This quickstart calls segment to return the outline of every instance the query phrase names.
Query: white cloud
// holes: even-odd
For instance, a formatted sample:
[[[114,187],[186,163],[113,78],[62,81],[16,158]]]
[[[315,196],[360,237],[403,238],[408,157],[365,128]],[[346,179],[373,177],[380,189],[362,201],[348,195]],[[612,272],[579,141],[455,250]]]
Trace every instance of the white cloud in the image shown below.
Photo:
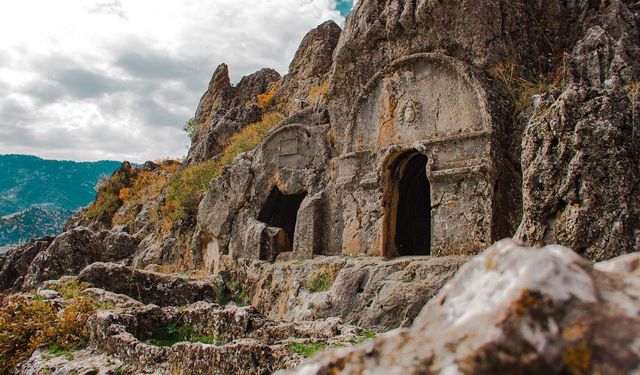
[[[266,66],[285,73],[299,43],[310,29],[329,19],[342,22],[334,0],[22,0],[0,3],[0,153],[27,153],[45,157],[81,160],[111,159],[140,161],[185,154],[189,142],[181,127],[191,117],[215,67],[224,61],[229,64],[233,81]]]

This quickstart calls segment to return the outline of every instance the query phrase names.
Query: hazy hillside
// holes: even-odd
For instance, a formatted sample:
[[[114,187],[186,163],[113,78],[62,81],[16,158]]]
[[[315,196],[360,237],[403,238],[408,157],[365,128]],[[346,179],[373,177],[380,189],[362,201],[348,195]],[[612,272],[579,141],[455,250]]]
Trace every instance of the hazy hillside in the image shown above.
[[[18,155],[0,155],[0,235],[0,245],[27,240],[31,238],[58,232],[66,219],[73,211],[88,204],[96,197],[94,188],[101,175],[110,175],[121,163],[115,161],[81,162],[46,160],[34,156]]]

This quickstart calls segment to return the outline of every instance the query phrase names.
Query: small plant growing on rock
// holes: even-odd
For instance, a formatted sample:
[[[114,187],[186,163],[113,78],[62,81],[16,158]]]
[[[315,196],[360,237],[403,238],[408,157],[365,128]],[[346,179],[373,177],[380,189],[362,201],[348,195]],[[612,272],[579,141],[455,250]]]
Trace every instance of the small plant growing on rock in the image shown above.
[[[66,359],[70,361],[74,359],[74,355],[68,350],[59,346],[56,344],[52,344],[52,345],[48,347],[47,351],[49,355],[49,358],[64,356]]]
[[[179,342],[184,342],[199,343],[215,345],[223,345],[227,343],[226,341],[219,338],[215,335],[204,335],[197,333],[192,326],[184,325],[170,324],[155,334],[152,338],[147,341],[148,344],[161,347],[166,347],[171,346]]]
[[[532,99],[535,95],[542,94],[552,89],[559,89],[565,86],[569,77],[569,58],[564,56],[560,67],[547,76],[531,80],[526,77],[524,68],[512,60],[507,60],[497,65],[492,69],[491,73],[503,86],[510,97],[514,105],[513,115],[516,116],[525,110],[531,105]]]
[[[317,353],[326,349],[327,345],[323,343],[306,343],[308,344],[300,343],[293,343],[288,345],[289,350],[296,354],[300,355],[306,358],[310,357]]]
[[[305,285],[305,290],[311,293],[324,292],[329,290],[333,284],[340,270],[338,266],[334,264],[328,264],[323,266],[310,275]]]
[[[357,345],[368,340],[370,340],[376,337],[376,333],[372,331],[368,330],[365,330],[358,338],[354,338],[349,341],[353,345]]]
[[[314,310],[316,307],[317,306],[313,303],[309,303],[307,306],[307,309],[310,310]]]
[[[196,119],[192,118],[187,121],[183,127],[183,129],[187,134],[192,142],[195,140],[196,132],[197,129],[196,126],[195,120]]]

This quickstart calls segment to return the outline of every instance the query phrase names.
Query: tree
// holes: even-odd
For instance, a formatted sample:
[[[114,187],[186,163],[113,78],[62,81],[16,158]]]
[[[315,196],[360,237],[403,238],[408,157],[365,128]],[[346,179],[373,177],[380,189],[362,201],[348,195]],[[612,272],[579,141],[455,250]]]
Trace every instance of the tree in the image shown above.
[[[183,128],[183,129],[189,136],[192,142],[195,140],[196,132],[196,126],[195,119],[191,117],[185,124]]]

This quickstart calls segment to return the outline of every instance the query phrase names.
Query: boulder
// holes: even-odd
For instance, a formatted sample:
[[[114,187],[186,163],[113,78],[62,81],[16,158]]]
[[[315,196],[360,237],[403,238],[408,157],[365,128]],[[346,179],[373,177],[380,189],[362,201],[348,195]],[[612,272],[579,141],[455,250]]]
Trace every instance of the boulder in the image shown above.
[[[137,249],[139,242],[135,237],[123,232],[109,231],[104,231],[98,235],[104,246],[104,250],[102,256],[103,261],[118,261],[132,256]]]
[[[46,280],[56,279],[62,276],[69,275],[75,275],[88,265],[94,262],[99,261],[104,259],[104,247],[96,235],[90,230],[84,227],[78,227],[58,236],[45,251],[38,254],[31,263],[23,285],[24,288],[34,287],[39,283]]]
[[[479,374],[513,373],[528,374],[538,373],[553,374],[609,374],[632,373],[640,368],[640,351],[636,345],[640,333],[640,277],[629,272],[602,272],[568,248],[556,245],[538,249],[522,247],[511,240],[503,240],[469,261],[436,297],[427,304],[410,328],[393,331],[362,346],[323,353],[289,373],[306,375],[335,373],[346,374],[374,373],[397,374]]]
[[[155,272],[139,270],[113,263],[94,263],[80,272],[77,281],[90,283],[94,287],[102,289],[119,294],[123,294],[146,304],[154,304],[160,306],[177,306],[184,305],[198,301],[207,301],[214,302],[221,299],[225,290],[224,283],[218,278],[200,279],[192,279],[182,276],[161,274]]]
[[[24,281],[24,277],[29,270],[29,266],[36,256],[46,250],[54,239],[54,237],[45,237],[34,240],[10,250],[4,254],[0,254],[0,291],[11,289],[19,289]]]

